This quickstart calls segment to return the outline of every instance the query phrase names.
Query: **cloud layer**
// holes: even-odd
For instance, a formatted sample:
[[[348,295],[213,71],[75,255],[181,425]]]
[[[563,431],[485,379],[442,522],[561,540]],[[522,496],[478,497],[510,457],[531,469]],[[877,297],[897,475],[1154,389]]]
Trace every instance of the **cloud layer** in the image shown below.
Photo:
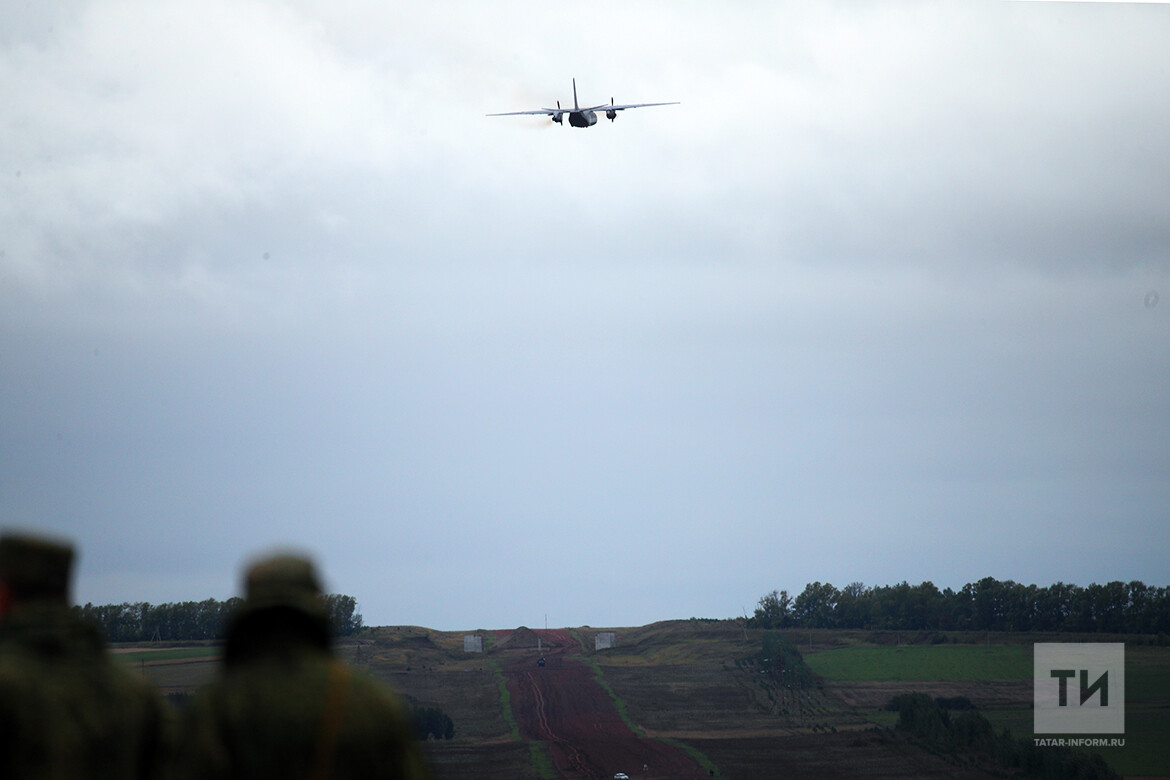
[[[420,623],[442,628],[639,623],[668,617],[735,615],[765,592],[814,580],[879,584],[928,579],[952,588],[987,575],[1039,583],[1163,578],[1170,502],[1170,325],[1162,296],[1170,286],[1170,117],[1169,14],[1159,5],[1013,3],[859,9],[849,4],[793,5],[434,3],[414,9],[351,9],[310,3],[77,3],[12,11],[0,37],[0,77],[10,101],[0,120],[0,504],[5,524],[67,533],[81,546],[80,601],[161,601],[230,596],[244,558],[278,544],[317,554],[334,589],[356,595],[369,623]],[[483,116],[569,101],[574,77],[583,103],[679,100],[682,105],[638,110],[584,131],[533,118]]]

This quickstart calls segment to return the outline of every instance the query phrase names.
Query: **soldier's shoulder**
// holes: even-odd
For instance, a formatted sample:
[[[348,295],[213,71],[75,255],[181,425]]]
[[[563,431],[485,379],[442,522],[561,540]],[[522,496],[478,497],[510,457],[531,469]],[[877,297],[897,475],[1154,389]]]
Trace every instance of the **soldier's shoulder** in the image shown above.
[[[11,699],[15,692],[37,688],[42,675],[35,658],[31,658],[25,653],[0,651],[0,700],[6,700]]]

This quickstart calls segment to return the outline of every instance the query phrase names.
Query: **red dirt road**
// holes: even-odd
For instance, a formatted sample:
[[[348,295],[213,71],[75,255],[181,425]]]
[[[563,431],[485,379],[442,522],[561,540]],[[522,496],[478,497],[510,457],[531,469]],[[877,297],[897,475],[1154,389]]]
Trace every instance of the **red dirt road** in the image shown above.
[[[522,738],[546,743],[556,768],[562,777],[607,780],[623,771],[633,780],[653,780],[657,778],[707,778],[707,773],[682,750],[659,741],[636,736],[621,719],[612,700],[594,678],[592,670],[578,659],[569,657],[579,649],[576,640],[565,630],[543,630],[534,632],[541,638],[546,666],[540,667],[537,662],[541,654],[535,646],[507,650],[502,664],[511,698],[513,714],[519,725]]]

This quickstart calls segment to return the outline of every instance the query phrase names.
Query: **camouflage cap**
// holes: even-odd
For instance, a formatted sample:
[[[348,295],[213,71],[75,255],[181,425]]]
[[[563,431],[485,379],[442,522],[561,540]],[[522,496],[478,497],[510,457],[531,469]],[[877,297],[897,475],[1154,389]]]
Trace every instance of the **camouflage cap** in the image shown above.
[[[66,601],[68,598],[74,550],[70,544],[44,537],[21,534],[4,534],[0,539],[0,581],[4,582],[16,597],[25,599],[40,598]]]
[[[245,600],[243,609],[249,612],[275,607],[287,607],[297,609],[315,617],[324,617],[326,612],[320,583],[312,562],[305,558],[293,555],[278,555],[259,560],[248,568],[245,578]]]

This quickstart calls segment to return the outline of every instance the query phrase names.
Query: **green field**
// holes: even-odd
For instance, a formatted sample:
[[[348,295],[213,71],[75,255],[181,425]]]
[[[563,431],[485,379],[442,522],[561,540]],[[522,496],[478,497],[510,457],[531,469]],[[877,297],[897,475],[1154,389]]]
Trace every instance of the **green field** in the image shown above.
[[[1152,646],[1126,646],[1126,701],[1129,703],[1170,701],[1170,649]]]
[[[117,661],[127,664],[147,664],[163,662],[180,662],[190,660],[212,660],[222,654],[222,646],[207,645],[158,649],[138,649],[114,653],[112,657]]]
[[[875,646],[846,647],[807,655],[804,662],[818,675],[835,681],[950,681],[1031,679],[1033,674],[1031,647],[1023,646],[916,645],[895,647]]]
[[[954,682],[959,684],[995,680],[1031,680],[1033,673],[1031,645],[1021,644],[1008,646],[962,645],[939,645],[887,646],[857,645],[806,655],[805,662],[821,677],[840,682]],[[1170,729],[1170,654],[1166,648],[1149,645],[1131,645],[1126,647],[1126,746],[1094,749],[1120,774],[1132,776],[1166,776],[1170,761],[1170,749],[1164,737]],[[1033,713],[1029,707],[980,710],[996,730],[1007,729],[1018,737],[1029,739],[1033,737]],[[874,722],[891,727],[897,720],[896,713],[881,711],[866,714]]]

